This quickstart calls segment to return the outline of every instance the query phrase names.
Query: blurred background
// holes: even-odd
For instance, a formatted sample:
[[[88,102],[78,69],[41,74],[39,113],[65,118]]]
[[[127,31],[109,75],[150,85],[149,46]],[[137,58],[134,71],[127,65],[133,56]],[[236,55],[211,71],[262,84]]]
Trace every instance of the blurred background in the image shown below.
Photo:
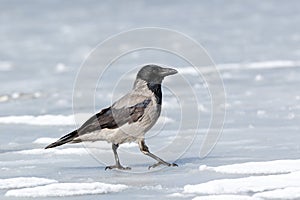
[[[81,64],[91,50],[98,44],[109,37],[122,31],[126,31],[133,28],[148,27],[160,27],[172,29],[185,33],[201,43],[208,52],[216,64],[280,61],[294,61],[298,59],[300,53],[299,44],[300,37],[298,24],[300,19],[299,8],[299,3],[295,1],[284,2],[275,0],[265,1],[246,1],[242,2],[233,0],[227,1],[167,1],[163,2],[159,1],[120,1],[102,2],[89,0],[85,1],[35,1],[29,0],[24,3],[17,1],[9,1],[1,0],[0,59],[0,79],[2,84],[0,95],[12,95],[16,97],[22,93],[29,93],[34,97],[40,97],[44,95],[51,97],[42,100],[46,103],[30,111],[36,114],[41,113],[56,112],[48,104],[55,104],[62,109],[70,109],[70,94],[76,74]],[[5,104],[7,97],[0,97],[2,115],[25,114],[30,107],[26,107],[26,111],[22,112],[22,107],[15,103],[13,107]]]

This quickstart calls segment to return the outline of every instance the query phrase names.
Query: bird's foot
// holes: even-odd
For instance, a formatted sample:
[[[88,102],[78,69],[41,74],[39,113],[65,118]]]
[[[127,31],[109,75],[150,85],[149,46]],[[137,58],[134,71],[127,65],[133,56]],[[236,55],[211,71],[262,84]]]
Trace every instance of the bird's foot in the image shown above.
[[[152,165],[148,167],[149,171],[151,168],[154,168],[158,166],[163,165],[170,167],[177,167],[179,166],[175,163],[160,162],[157,163]]]
[[[121,165],[113,165],[111,166],[107,166],[106,165],[105,170],[109,169],[109,170],[113,169],[126,170],[131,170],[131,168],[129,167],[124,167]]]

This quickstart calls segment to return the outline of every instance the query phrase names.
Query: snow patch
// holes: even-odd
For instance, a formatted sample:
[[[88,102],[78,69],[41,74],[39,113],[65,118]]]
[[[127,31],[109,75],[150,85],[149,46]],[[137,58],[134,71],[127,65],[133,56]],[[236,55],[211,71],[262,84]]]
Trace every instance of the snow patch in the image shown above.
[[[9,96],[7,95],[3,95],[1,96],[0,97],[0,102],[5,102],[9,100]]]
[[[85,122],[88,118],[92,116],[93,114],[84,113],[80,113],[75,115],[77,116],[74,118],[74,115],[46,115],[34,116],[30,115],[16,116],[12,116],[0,117],[0,124],[25,124],[29,125],[46,126],[53,126],[51,125],[58,126],[68,126],[77,124],[74,122],[81,123]],[[161,124],[167,124],[175,122],[175,120],[171,118],[165,116],[161,116],[156,123]]]
[[[209,196],[202,196],[194,198],[192,199],[195,200],[262,200],[259,198],[252,197],[241,195],[211,195]]]
[[[120,147],[121,148],[129,148],[138,147],[138,144],[136,143],[123,143],[125,144],[121,144]]]
[[[84,155],[88,154],[88,151],[84,148],[67,148],[63,149],[36,149],[24,150],[12,152],[10,153],[14,153],[28,155],[43,155],[48,154],[65,155]]]
[[[260,176],[254,176],[242,178],[232,179],[223,179],[211,181],[205,183],[194,185],[185,185],[183,193],[188,194],[237,194],[255,192],[253,193],[261,192],[269,190],[279,189],[289,187],[300,187],[300,181],[299,183],[300,175],[300,171],[294,172],[287,174],[274,175]]]
[[[68,67],[64,64],[62,63],[58,63],[55,67],[55,72],[58,73],[63,73],[67,71],[68,71]]]
[[[286,187],[288,188],[274,190],[272,191],[268,191],[255,194],[254,197],[264,198],[269,199],[300,199],[300,187]]]
[[[175,198],[184,198],[188,197],[184,194],[180,193],[175,193],[167,195],[168,197]]]
[[[56,183],[44,186],[42,186],[31,188],[18,189],[14,190],[10,190],[6,192],[5,196],[24,197],[56,197],[69,196],[82,195],[103,194],[115,192],[120,192],[128,188],[128,186],[120,184],[109,184],[97,182],[93,182],[91,183]]]
[[[243,70],[267,69],[288,68],[299,67],[300,65],[300,61],[290,60],[273,60],[269,61],[256,62],[242,63],[235,63],[217,64],[216,67],[219,71]],[[198,75],[198,71],[199,69],[200,74],[205,73],[211,73],[215,71],[215,67],[213,66],[200,66],[196,68],[191,66],[187,66],[189,67],[182,68],[178,68],[179,74]]]
[[[10,94],[0,95],[0,102],[4,102],[11,101],[19,100],[34,99],[40,98],[42,95],[42,93],[40,92],[28,93],[18,92],[14,92]]]
[[[33,187],[38,186],[45,185],[53,183],[57,183],[57,181],[55,180],[43,178],[31,177],[15,177],[17,178],[0,179],[0,189],[9,189],[16,188]]]
[[[173,123],[176,121],[174,119],[164,116],[163,116],[159,117],[159,119],[157,120],[157,124],[163,125],[164,124],[168,124]]]
[[[23,116],[14,116],[0,117],[0,123],[5,124],[21,124],[36,125],[43,126],[48,125],[46,126],[55,125],[59,126],[70,125],[74,125],[75,123],[73,115],[66,116],[62,115],[47,115],[35,116],[29,115],[25,115]]]
[[[255,81],[257,81],[258,82],[263,80],[264,78],[261,74],[257,74],[255,77]]]
[[[295,114],[292,112],[288,114],[287,119],[291,120],[295,118]]]
[[[144,186],[140,189],[147,190],[163,190],[163,189],[162,185],[156,185],[154,186]]]
[[[205,165],[201,165],[199,168],[200,171],[204,171],[207,170],[216,172],[220,173],[241,174],[279,174],[300,171],[300,160],[273,160],[275,161],[257,162],[250,162],[237,164],[227,165],[215,167],[210,167]]]
[[[7,61],[0,61],[0,71],[11,71],[13,67],[13,64],[11,62]]]
[[[265,115],[266,117],[266,111],[264,110],[257,110],[257,116],[260,118],[264,117]]]
[[[38,144],[49,144],[54,142],[58,139],[57,138],[53,138],[44,137],[40,138],[39,138],[33,141],[33,143]]]

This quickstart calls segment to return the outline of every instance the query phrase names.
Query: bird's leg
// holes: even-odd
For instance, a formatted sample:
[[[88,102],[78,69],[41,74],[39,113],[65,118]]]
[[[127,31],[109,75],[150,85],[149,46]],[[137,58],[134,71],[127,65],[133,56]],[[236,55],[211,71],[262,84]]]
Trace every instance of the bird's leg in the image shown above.
[[[132,168],[128,167],[124,167],[120,164],[119,157],[117,153],[117,148],[120,146],[117,144],[112,144],[112,147],[116,163],[115,165],[109,166],[106,167],[105,170],[110,169],[116,169],[125,170],[129,170]]]
[[[178,166],[177,164],[173,163],[169,163],[163,160],[157,156],[153,154],[149,151],[149,149],[146,145],[144,140],[141,140],[139,143],[139,147],[141,151],[141,152],[150,157],[156,160],[157,161],[159,162],[148,167],[148,169],[154,168],[160,165],[173,166]]]

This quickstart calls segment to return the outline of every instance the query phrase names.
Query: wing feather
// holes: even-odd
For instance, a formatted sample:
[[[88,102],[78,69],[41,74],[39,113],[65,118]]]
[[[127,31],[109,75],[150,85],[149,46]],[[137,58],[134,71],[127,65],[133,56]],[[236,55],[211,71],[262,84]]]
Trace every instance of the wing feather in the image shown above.
[[[108,129],[114,129],[119,127],[127,123],[131,124],[141,119],[144,114],[145,110],[151,101],[151,99],[145,99],[144,97],[144,100],[131,106],[126,106],[119,108],[118,106],[117,109],[114,105],[110,107],[106,108],[102,110],[98,113],[93,116],[82,125],[78,130],[79,135],[81,135],[95,131],[107,128]]]

